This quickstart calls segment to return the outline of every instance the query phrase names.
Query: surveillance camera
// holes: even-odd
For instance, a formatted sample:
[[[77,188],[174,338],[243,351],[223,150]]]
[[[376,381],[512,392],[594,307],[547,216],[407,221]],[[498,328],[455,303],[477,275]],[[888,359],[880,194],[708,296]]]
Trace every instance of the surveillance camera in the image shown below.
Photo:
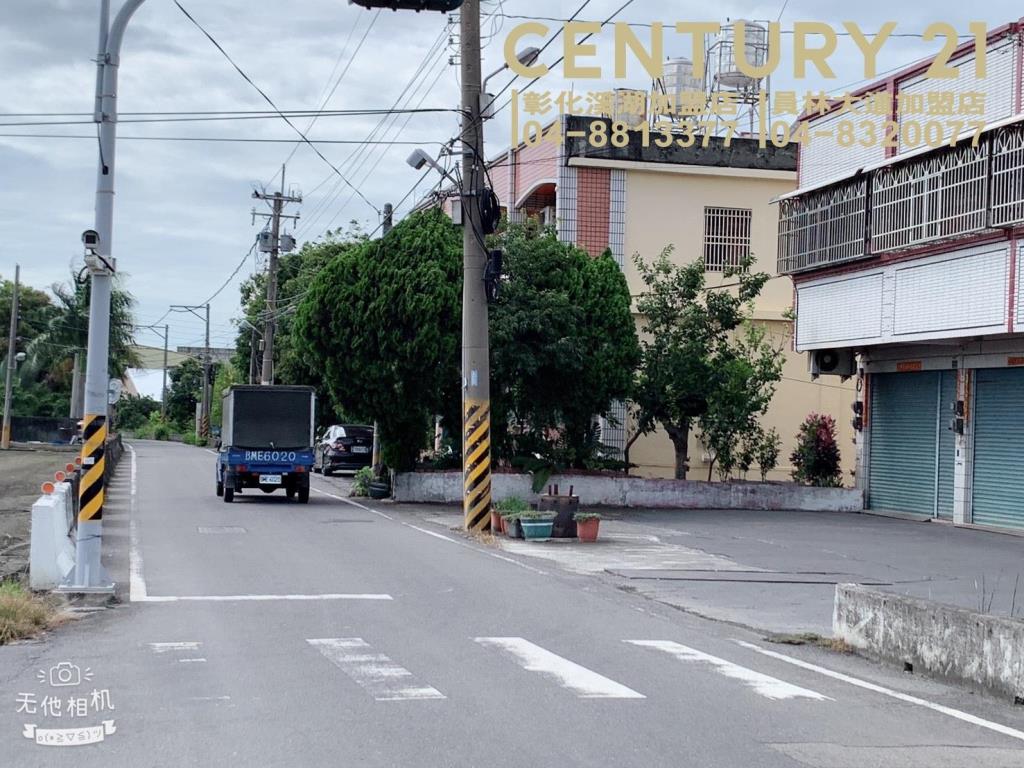
[[[82,243],[89,249],[94,249],[98,247],[100,242],[100,235],[94,230],[85,230],[82,235]]]

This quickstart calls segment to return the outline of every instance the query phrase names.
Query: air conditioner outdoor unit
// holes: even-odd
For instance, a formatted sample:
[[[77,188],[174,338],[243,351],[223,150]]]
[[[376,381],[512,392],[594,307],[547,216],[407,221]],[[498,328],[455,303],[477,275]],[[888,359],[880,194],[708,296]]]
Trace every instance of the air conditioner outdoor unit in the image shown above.
[[[853,349],[821,349],[810,352],[810,371],[813,378],[823,375],[835,375],[845,377],[853,376],[856,372],[856,358]]]

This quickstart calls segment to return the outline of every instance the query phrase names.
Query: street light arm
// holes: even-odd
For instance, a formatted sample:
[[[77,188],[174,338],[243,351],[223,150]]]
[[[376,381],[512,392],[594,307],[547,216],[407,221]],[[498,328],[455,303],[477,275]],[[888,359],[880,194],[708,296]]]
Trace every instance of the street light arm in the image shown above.
[[[114,19],[106,38],[106,54],[108,62],[114,66],[119,66],[120,51],[126,27],[134,13],[146,0],[126,0]]]

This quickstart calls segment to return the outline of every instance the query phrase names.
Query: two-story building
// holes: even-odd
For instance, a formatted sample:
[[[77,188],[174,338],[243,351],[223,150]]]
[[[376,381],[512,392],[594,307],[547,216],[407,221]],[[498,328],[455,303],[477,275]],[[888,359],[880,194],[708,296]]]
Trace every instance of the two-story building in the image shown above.
[[[755,304],[753,320],[764,325],[785,356],[784,373],[763,426],[776,429],[783,442],[779,465],[768,477],[774,480],[790,479],[790,456],[798,426],[810,411],[836,415],[848,482],[855,453],[850,419],[854,385],[835,380],[812,382],[805,357],[792,350],[792,287],[788,278],[776,274],[776,240],[779,212],[772,200],[795,189],[797,174],[795,146],[761,148],[756,139],[710,137],[706,147],[701,136],[689,147],[658,148],[651,140],[646,147],[640,131],[632,131],[627,146],[594,148],[588,141],[590,122],[598,117],[564,116],[562,144],[544,141],[516,146],[489,164],[489,180],[512,221],[534,215],[555,226],[559,239],[579,245],[595,256],[608,248],[623,269],[634,298],[645,288],[632,260],[635,253],[650,261],[667,245],[674,245],[673,260],[681,264],[704,258],[709,290],[727,289],[724,271],[751,251],[757,260],[756,267],[773,275]],[[631,446],[629,458],[642,476],[673,477],[675,451],[662,430],[640,438]],[[602,442],[620,450],[630,438],[624,408],[619,407],[615,422],[602,424]],[[711,456],[694,433],[689,450],[691,479],[707,478]]]
[[[796,298],[795,346],[826,369],[856,373],[860,415],[857,476],[870,509],[919,513],[956,523],[1007,528],[1024,528],[1024,443],[1024,307],[1019,297],[1024,229],[1024,56],[1019,23],[992,30],[980,65],[973,41],[960,47],[949,61],[955,78],[928,77],[932,61],[922,61],[833,103],[825,111],[802,115],[798,190],[780,197],[778,272],[792,276]]]

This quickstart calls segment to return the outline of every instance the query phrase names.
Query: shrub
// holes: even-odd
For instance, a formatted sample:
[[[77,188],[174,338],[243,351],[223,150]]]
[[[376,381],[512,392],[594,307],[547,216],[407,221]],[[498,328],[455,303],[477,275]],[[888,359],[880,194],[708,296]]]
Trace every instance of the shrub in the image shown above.
[[[167,441],[170,437],[170,427],[165,423],[161,422],[156,424],[153,430],[153,439]]]
[[[773,428],[763,434],[755,449],[755,457],[760,469],[761,482],[766,482],[768,473],[776,468],[781,450],[781,439],[776,430]]]
[[[0,582],[0,646],[18,639],[32,636],[49,627],[53,619],[53,609],[43,601],[14,581]]]
[[[197,445],[197,441],[196,434],[192,431],[186,431],[182,436],[182,440],[185,444],[190,445]]]
[[[797,433],[797,445],[790,458],[794,468],[792,472],[793,479],[802,484],[823,487],[839,487],[842,483],[842,471],[840,467],[840,452],[836,437],[836,427],[834,419],[827,415],[812,413],[805,420]]]
[[[518,516],[525,512],[529,511],[529,505],[523,500],[517,497],[511,497],[494,503],[494,508],[501,516],[506,517]]]
[[[581,510],[574,513],[573,518],[576,521],[583,521],[595,519],[599,520],[603,518],[600,513],[595,511],[587,511]]]
[[[352,496],[360,496],[364,497],[368,495],[369,488],[369,484],[377,479],[372,467],[363,467],[354,474],[350,494]]]

